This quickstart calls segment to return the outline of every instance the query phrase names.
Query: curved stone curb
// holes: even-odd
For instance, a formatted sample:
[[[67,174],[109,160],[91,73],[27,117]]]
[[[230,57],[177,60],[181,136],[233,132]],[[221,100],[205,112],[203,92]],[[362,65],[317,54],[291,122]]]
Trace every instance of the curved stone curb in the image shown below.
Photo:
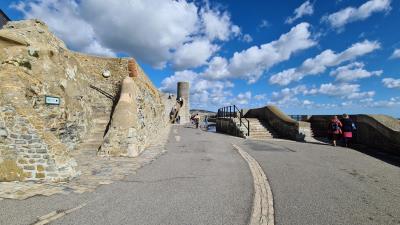
[[[246,161],[248,164],[251,171],[253,177],[254,187],[254,196],[252,210],[252,214],[250,220],[249,225],[274,225],[274,217],[273,198],[271,189],[266,176],[264,172],[261,167],[255,159],[246,152],[236,145],[234,143],[233,146]]]

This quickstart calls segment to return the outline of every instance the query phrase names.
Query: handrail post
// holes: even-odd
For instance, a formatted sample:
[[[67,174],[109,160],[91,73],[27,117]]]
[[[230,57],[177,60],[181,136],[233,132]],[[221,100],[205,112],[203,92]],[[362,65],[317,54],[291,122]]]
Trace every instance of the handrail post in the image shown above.
[[[231,106],[229,106],[229,118],[231,118],[232,113]]]
[[[248,131],[247,135],[248,137],[250,133],[250,129],[249,120],[247,120],[248,125],[247,129],[248,127]]]
[[[240,125],[242,125],[242,109],[240,112],[240,118],[239,116],[240,121]]]

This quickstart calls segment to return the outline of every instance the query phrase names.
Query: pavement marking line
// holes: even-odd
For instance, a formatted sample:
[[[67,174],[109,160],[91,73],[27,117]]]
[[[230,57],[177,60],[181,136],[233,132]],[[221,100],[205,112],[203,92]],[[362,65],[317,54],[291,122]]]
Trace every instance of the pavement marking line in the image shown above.
[[[236,145],[232,143],[233,146],[245,160],[248,164],[251,171],[253,177],[254,189],[254,196],[252,210],[252,214],[250,220],[249,225],[274,225],[274,217],[273,198],[271,189],[267,178],[264,172],[258,162],[251,156],[246,152]]]
[[[175,136],[175,140],[178,142],[180,142],[181,138],[180,136]]]
[[[45,215],[37,218],[39,219],[34,223],[31,225],[44,225],[56,220],[62,217],[86,206],[86,203],[85,203],[76,207],[63,211],[53,211],[48,214]]]

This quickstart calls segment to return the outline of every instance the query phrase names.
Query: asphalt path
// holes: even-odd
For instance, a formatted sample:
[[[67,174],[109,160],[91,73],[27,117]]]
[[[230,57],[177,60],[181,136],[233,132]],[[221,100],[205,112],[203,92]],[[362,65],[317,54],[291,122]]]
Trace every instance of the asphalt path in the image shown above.
[[[204,132],[199,129],[187,128],[180,126],[174,126],[171,131],[169,142],[166,147],[167,152],[151,163],[140,169],[137,174],[131,175],[122,180],[109,185],[102,186],[92,193],[61,195],[47,197],[37,196],[23,201],[7,200],[0,201],[0,225],[27,224],[33,224],[38,218],[55,210],[62,212],[72,208],[79,207],[74,211],[55,220],[50,224],[142,224],[180,224],[184,225],[193,224],[247,224],[251,212],[253,189],[252,177],[247,164],[233,148],[231,144],[236,138],[219,134]]]
[[[275,224],[282,225],[307,225],[336,224],[351,225],[356,224],[365,225],[374,224],[379,225],[400,224],[400,168],[394,165],[351,149],[317,144],[311,144],[286,141],[254,141],[246,140],[239,145],[256,159],[263,169],[267,176],[273,193],[275,214]]]

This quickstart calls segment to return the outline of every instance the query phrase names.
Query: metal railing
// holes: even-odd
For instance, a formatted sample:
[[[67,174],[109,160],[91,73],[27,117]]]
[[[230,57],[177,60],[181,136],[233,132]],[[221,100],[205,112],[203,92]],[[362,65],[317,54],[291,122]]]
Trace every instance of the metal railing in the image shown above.
[[[236,105],[233,105],[224,107],[218,109],[217,116],[219,118],[239,118],[240,123],[239,125],[241,128],[242,124],[247,130],[247,132],[246,136],[249,136],[250,134],[250,122],[247,118],[243,117],[243,109],[239,109]]]
[[[110,99],[114,102],[116,101],[114,100],[116,100],[114,96],[99,88],[92,85],[89,85],[89,87],[97,91],[102,94],[106,97]]]

